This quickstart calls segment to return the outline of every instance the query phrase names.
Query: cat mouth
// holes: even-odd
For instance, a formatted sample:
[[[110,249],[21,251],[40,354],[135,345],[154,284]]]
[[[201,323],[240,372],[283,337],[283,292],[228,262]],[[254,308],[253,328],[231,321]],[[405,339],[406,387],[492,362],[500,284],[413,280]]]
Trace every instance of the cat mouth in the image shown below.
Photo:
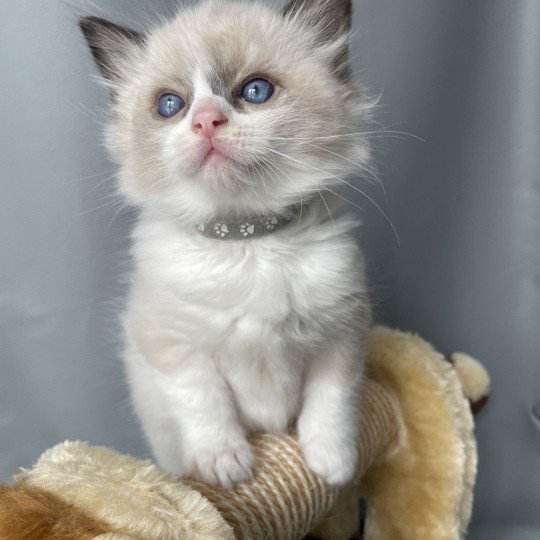
[[[207,161],[213,158],[226,157],[219,150],[214,147],[207,151],[207,152],[203,159],[203,162]]]
[[[227,153],[225,152],[223,148],[219,147],[214,143],[210,143],[202,149],[201,154],[200,167],[217,167],[225,165],[230,165],[234,163],[234,159]]]

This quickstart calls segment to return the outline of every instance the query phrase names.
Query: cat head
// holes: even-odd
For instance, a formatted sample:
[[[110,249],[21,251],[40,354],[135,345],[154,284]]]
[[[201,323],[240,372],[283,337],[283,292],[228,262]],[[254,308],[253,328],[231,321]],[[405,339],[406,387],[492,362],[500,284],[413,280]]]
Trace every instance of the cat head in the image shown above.
[[[351,0],[291,0],[280,13],[258,3],[208,0],[180,12],[174,19],[147,33],[138,32],[95,17],[82,18],[80,24],[112,99],[106,140],[111,154],[120,166],[120,191],[133,203],[194,223],[220,216],[278,213],[292,204],[305,201],[319,190],[339,183],[354,167],[351,162],[364,163],[368,155],[367,146],[360,136],[353,135],[367,109],[367,101],[352,79],[349,65],[348,44],[352,13]]]

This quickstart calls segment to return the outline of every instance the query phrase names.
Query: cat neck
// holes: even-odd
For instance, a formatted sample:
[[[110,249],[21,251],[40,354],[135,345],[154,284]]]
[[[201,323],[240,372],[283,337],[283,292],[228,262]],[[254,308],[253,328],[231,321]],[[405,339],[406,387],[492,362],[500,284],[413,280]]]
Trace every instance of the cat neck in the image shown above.
[[[219,217],[208,220],[206,222],[197,224],[196,229],[202,235],[215,240],[248,240],[270,235],[275,233],[287,227],[300,219],[303,211],[305,210],[300,203],[289,207],[279,214],[273,213],[258,215],[247,216],[242,218],[223,218]]]

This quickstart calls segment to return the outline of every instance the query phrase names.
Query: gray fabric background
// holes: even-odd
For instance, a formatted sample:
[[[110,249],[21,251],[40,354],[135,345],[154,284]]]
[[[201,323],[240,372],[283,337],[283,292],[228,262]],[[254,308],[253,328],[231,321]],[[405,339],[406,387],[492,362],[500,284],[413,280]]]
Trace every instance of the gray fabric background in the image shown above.
[[[348,193],[363,209],[364,225],[360,240],[366,252],[379,320],[403,329],[416,331],[446,352],[462,349],[482,359],[493,377],[492,401],[478,419],[480,466],[471,539],[529,540],[540,538],[540,220],[540,0],[357,0],[356,29],[353,47],[356,68],[372,95],[383,94],[376,118],[388,129],[411,133],[425,140],[387,134],[373,138],[387,199],[376,185],[367,190],[388,213],[400,234],[399,246],[388,223],[369,202]],[[78,12],[100,12],[87,1],[23,0],[0,3],[0,283],[0,477],[4,482],[20,466],[30,466],[43,450],[64,439],[81,439],[145,457],[148,453],[130,411],[118,356],[116,313],[122,297],[128,232],[135,216],[112,195],[111,167],[100,144],[105,92],[88,77],[96,73],[74,24]],[[170,10],[172,0],[134,3],[128,0],[101,0],[104,14],[122,23]]]

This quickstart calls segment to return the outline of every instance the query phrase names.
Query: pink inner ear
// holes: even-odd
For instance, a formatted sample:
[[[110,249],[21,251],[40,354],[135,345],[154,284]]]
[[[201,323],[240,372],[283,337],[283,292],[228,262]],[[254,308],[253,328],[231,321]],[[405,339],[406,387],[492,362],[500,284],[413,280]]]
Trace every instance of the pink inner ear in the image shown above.
[[[201,135],[206,138],[211,139],[219,127],[228,123],[228,118],[220,105],[214,102],[206,102],[198,107],[193,114],[192,123],[192,128],[194,132]]]

